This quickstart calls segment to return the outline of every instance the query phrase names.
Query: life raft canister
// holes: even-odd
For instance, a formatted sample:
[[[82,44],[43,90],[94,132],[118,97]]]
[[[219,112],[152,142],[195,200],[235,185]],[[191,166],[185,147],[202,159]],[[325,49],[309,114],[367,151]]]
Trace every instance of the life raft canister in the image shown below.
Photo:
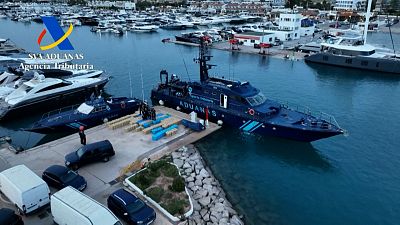
[[[253,116],[255,113],[254,109],[250,109],[249,108],[248,113]]]

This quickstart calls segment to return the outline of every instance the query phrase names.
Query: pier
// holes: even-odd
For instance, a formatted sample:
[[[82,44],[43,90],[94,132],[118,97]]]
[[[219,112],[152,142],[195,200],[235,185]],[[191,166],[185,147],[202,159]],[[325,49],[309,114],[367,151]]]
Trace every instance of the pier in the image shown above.
[[[112,191],[122,186],[121,182],[124,177],[124,168],[139,160],[154,160],[183,146],[197,141],[210,134],[216,131],[221,127],[216,124],[209,122],[209,126],[204,130],[200,132],[194,132],[180,124],[174,135],[165,137],[153,142],[151,134],[146,134],[142,131],[127,131],[127,126],[117,128],[109,126],[105,124],[86,130],[87,144],[107,139],[112,143],[116,154],[106,163],[100,162],[87,165],[79,169],[79,174],[83,176],[88,181],[88,186],[83,192],[104,204],[108,196]],[[24,164],[41,177],[42,172],[48,167],[55,164],[64,165],[64,156],[69,153],[76,150],[81,146],[78,133],[29,149],[18,154],[10,146],[4,145],[0,150],[0,159],[2,170],[20,164]],[[40,225],[52,224],[52,219],[49,206],[47,209],[43,209],[33,215],[30,215],[24,218],[25,224]],[[157,113],[170,114],[172,118],[183,119],[189,119],[189,115],[161,106],[155,107]],[[172,224],[158,211],[155,224]],[[0,201],[0,207],[12,207],[2,195]],[[53,193],[58,190],[51,188]]]

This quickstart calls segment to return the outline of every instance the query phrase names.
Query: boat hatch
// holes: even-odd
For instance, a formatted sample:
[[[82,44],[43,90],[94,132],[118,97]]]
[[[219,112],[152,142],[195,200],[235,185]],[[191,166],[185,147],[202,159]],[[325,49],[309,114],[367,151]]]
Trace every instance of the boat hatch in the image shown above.
[[[82,103],[77,109],[77,111],[84,114],[88,114],[92,112],[94,108],[95,107],[85,104],[87,103]]]

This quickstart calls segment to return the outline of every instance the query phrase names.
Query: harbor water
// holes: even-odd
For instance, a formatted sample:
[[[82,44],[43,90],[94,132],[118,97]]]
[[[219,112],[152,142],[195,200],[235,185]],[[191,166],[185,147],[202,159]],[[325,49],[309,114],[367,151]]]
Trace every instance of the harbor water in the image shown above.
[[[294,224],[299,225],[322,224],[350,224],[355,225],[398,224],[400,220],[400,142],[399,124],[400,114],[400,76],[319,65],[308,65],[301,61],[293,61],[225,51],[211,50],[213,57],[211,63],[219,65],[210,74],[249,81],[262,90],[268,98],[302,105],[334,115],[339,124],[350,133],[348,137],[339,136],[310,143],[301,143],[282,139],[247,135],[226,127],[196,144],[198,148],[215,175],[220,181],[233,204],[251,225],[268,224]],[[159,81],[159,71],[164,68],[184,79],[198,80],[198,66],[192,62],[199,51],[193,47],[161,43],[162,38],[172,37],[179,32],[161,30],[156,33],[128,33],[122,36],[92,33],[88,27],[75,27],[69,39],[75,49],[72,53],[84,53],[83,61],[94,65],[94,69],[102,69],[114,78],[106,85],[105,93],[116,96],[133,96],[149,99],[150,91]],[[42,24],[27,24],[4,20],[0,20],[0,38],[9,38],[19,46],[33,52],[40,52],[37,39],[43,28]],[[40,117],[40,113],[0,124],[0,136],[12,136],[13,144],[30,147],[55,138],[53,134],[47,136],[21,131],[20,128],[28,127]],[[374,33],[369,35],[369,43],[390,44],[389,33]],[[400,35],[394,35],[395,44],[400,43]],[[52,42],[45,37],[43,43]]]

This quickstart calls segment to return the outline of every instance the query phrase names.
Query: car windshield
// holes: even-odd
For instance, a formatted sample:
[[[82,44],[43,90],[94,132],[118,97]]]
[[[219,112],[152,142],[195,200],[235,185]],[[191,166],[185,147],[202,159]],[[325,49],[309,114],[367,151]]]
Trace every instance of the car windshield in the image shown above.
[[[60,177],[61,181],[64,181],[62,182],[67,183],[71,181],[75,178],[77,174],[76,173],[72,171],[68,171],[67,173]]]
[[[262,94],[264,93],[259,92],[257,95],[250,97],[248,97],[246,98],[248,102],[251,106],[257,106],[262,104],[266,101],[266,97]]]
[[[144,207],[144,203],[139,199],[136,200],[136,201],[132,203],[127,206],[127,209],[130,214],[135,213],[142,209]]]
[[[79,148],[76,152],[78,157],[81,158],[84,153],[84,149],[83,148]]]

